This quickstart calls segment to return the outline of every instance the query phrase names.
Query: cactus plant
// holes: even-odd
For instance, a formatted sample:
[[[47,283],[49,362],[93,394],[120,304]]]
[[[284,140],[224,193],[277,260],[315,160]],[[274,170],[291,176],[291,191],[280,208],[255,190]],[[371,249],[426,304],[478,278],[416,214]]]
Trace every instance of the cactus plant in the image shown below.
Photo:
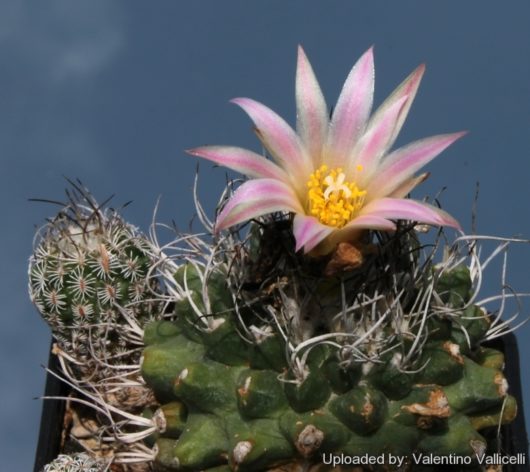
[[[492,323],[486,312],[470,301],[473,293],[472,280],[467,268],[459,264],[452,267],[420,266],[417,242],[408,229],[388,238],[361,267],[330,277],[316,275],[326,266],[293,254],[292,246],[279,253],[274,267],[258,290],[249,280],[238,280],[244,273],[223,272],[225,267],[234,272],[245,267],[261,278],[256,269],[270,246],[269,227],[255,231],[254,251],[242,258],[239,248],[237,261],[202,266],[196,262],[181,266],[175,275],[177,285],[186,288],[186,296],[176,303],[177,322],[155,322],[146,327],[142,374],[162,405],[156,413],[160,427],[156,436],[157,464],[161,470],[266,470],[296,460],[315,464],[332,454],[412,457],[412,453],[474,457],[484,454],[488,444],[479,430],[514,419],[516,403],[507,393],[507,385],[502,372],[503,354],[480,346]],[[401,266],[387,281],[369,277],[382,266],[397,262],[395,248],[400,246]],[[279,313],[305,300],[305,327],[293,327],[292,313]],[[345,325],[335,318],[342,316],[357,325],[357,331],[330,334],[329,326]],[[359,283],[363,284],[366,297],[372,291],[372,304],[357,300]],[[390,284],[379,302],[373,302],[383,284]],[[337,293],[346,292],[346,304],[337,307]],[[208,325],[202,324],[201,317],[208,318]],[[425,288],[429,286],[430,296],[425,297]],[[320,307],[312,314],[310,306]]]
[[[160,300],[153,294],[158,282],[149,274],[153,263],[147,240],[131,225],[125,222],[116,211],[100,206],[81,185],[72,183],[73,187],[67,194],[70,200],[53,219],[49,220],[39,232],[34,253],[30,260],[29,271],[29,290],[31,299],[51,329],[57,341],[56,352],[62,354],[62,359],[68,359],[75,379],[89,379],[94,384],[116,374],[113,365],[136,364],[141,353],[138,347],[138,334],[145,323],[159,315]]]
[[[168,433],[159,430],[157,463],[165,470],[265,470],[294,459],[319,463],[325,454],[410,456],[416,453],[480,458],[488,444],[478,431],[486,425],[512,420],[516,410],[500,368],[499,353],[485,351],[480,345],[498,320],[491,320],[486,311],[474,303],[476,292],[476,263],[469,268],[451,252],[438,267],[433,262],[433,253],[424,258],[413,224],[408,226],[402,220],[460,229],[459,223],[442,209],[404,197],[427,176],[413,174],[465,133],[456,133],[428,138],[389,153],[416,94],[425,67],[419,66],[369,119],[373,97],[373,49],[369,49],[352,68],[330,119],[320,87],[303,50],[299,47],[296,82],[297,132],[267,107],[246,97],[232,100],[248,114],[271,161],[251,151],[235,147],[205,145],[188,152],[243,173],[250,178],[225,199],[211,231],[217,236],[209,259],[202,264],[195,259],[180,267],[174,276],[181,296],[176,299],[176,322],[152,324],[146,329],[142,373],[162,406],[155,416],[170,417]],[[249,232],[240,237],[240,225],[250,220]]]
[[[443,226],[461,229],[457,221],[438,207],[404,197],[427,177],[413,174],[465,133],[456,133],[428,138],[389,153],[415,96],[424,68],[420,65],[370,118],[373,80],[373,50],[367,51],[351,71],[331,119],[309,62],[300,47],[296,81],[297,134],[270,109],[250,99],[234,100],[251,116],[264,147],[277,163],[242,148],[217,146],[199,147],[188,152],[242,172],[252,179],[235,190],[228,184],[214,225],[197,204],[199,217],[212,239],[190,234],[160,248],[155,238],[148,242],[113,211],[104,211],[78,186],[75,199],[47,225],[30,264],[30,295],[57,337],[62,368],[74,388],[91,401],[103,424],[100,441],[116,462],[142,462],[158,471],[230,471],[327,470],[332,457],[348,456],[353,464],[366,465],[361,458],[382,458],[384,464],[370,462],[369,470],[418,470],[412,462],[415,455],[456,456],[480,471],[479,460],[490,447],[483,430],[512,421],[518,409],[503,374],[503,354],[482,344],[510,329],[499,315],[492,317],[477,298],[482,272],[476,237],[462,235],[448,246]],[[418,222],[441,227],[429,250],[420,243]],[[147,397],[128,406],[131,384]],[[507,246],[505,240],[484,265]],[[437,264],[440,246],[445,253]],[[155,272],[165,292],[158,289]]]
[[[54,218],[50,219],[37,234],[34,252],[29,265],[29,291],[31,299],[51,329],[55,341],[52,352],[57,356],[60,366],[59,376],[73,388],[69,403],[94,405],[95,409],[78,411],[74,405],[69,416],[80,428],[71,427],[71,437],[87,449],[105,455],[111,450],[118,455],[125,449],[129,453],[143,446],[133,443],[124,445],[120,435],[131,430],[127,424],[123,424],[124,418],[135,418],[135,414],[155,401],[152,393],[139,374],[138,364],[141,357],[143,326],[151,320],[160,319],[164,316],[164,301],[157,279],[152,273],[155,261],[150,242],[134,226],[124,221],[117,211],[98,204],[81,182],[71,182],[71,188],[66,192],[68,200]],[[88,429],[82,424],[91,424]]]

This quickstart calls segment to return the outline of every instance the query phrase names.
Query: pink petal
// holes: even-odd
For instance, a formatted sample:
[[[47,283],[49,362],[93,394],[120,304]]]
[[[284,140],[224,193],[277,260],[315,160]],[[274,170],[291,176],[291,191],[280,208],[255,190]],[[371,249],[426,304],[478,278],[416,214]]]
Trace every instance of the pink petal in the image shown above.
[[[405,103],[401,108],[394,127],[393,132],[389,137],[383,152],[384,153],[391,148],[401,129],[414,99],[425,71],[425,66],[423,63],[413,71],[392,93],[375,112],[371,119],[371,123],[375,123],[381,119],[382,115],[386,114],[388,108],[392,107],[396,102],[400,101],[403,97],[407,97]]]
[[[291,211],[297,213],[304,212],[292,188],[286,184],[274,179],[259,179],[246,182],[241,185],[227,203],[217,218],[216,225],[216,232],[250,219],[266,214],[278,211]]]
[[[363,177],[368,179],[372,172],[387,149],[387,144],[393,135],[396,124],[402,109],[408,97],[403,96],[380,114],[377,120],[371,120],[367,130],[353,151],[353,159],[348,172],[349,173],[353,170],[353,166],[361,165],[363,169],[361,172],[361,177],[360,181],[362,186]]]
[[[298,47],[298,59],[296,77],[297,132],[313,160],[317,165],[319,162],[328,127],[328,115],[326,103],[319,85],[312,68],[301,46]]]
[[[373,100],[374,76],[373,48],[370,48],[355,64],[347,78],[333,112],[327,142],[327,147],[330,154],[330,162],[333,167],[342,166],[346,157],[350,155],[353,146],[364,131],[371,109]]]
[[[366,189],[370,200],[388,195],[391,193],[414,174],[418,170],[434,158],[455,141],[467,133],[465,132],[460,132],[451,134],[442,135],[426,138],[399,149],[388,155],[377,171],[377,173]]]
[[[396,228],[395,224],[387,219],[373,214],[363,214],[356,217],[343,228],[339,231],[345,233],[353,229],[363,229],[382,230],[386,230],[390,231]]]
[[[320,256],[321,255],[331,252],[339,243],[344,241],[353,242],[359,239],[360,236],[368,229],[372,230],[391,231],[395,230],[396,228],[395,224],[387,219],[373,215],[360,215],[352,220],[352,221],[342,228],[334,231],[322,241],[320,245],[316,250]]]
[[[288,182],[288,176],[280,167],[264,157],[256,153],[239,147],[219,146],[205,146],[188,150],[186,152],[192,155],[204,158],[250,177],[257,178],[271,178],[283,181]]]
[[[390,194],[388,196],[391,198],[403,198],[410,194],[415,187],[422,183],[431,175],[428,171],[417,176],[412,177],[407,180],[397,188]]]
[[[294,181],[301,181],[302,179],[304,186],[309,175],[313,169],[312,163],[304,150],[298,137],[291,127],[278,115],[270,109],[264,105],[251,99],[245,98],[236,98],[231,101],[240,106],[249,116],[253,121],[257,129],[258,135],[266,148],[271,154],[274,159],[292,176]]]
[[[362,215],[378,217],[393,220],[410,220],[421,223],[444,226],[448,226],[460,229],[459,223],[445,211],[431,205],[413,200],[397,198],[381,198],[368,203],[362,210]]]
[[[293,232],[296,242],[296,251],[297,251],[304,247],[304,252],[308,252],[333,231],[333,228],[322,224],[314,217],[296,213],[293,224]]]

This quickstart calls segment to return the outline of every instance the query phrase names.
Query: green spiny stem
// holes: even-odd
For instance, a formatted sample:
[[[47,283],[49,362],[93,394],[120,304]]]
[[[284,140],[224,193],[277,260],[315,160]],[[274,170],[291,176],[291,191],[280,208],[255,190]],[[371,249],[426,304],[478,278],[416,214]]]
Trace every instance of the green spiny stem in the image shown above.
[[[359,455],[367,452],[373,454],[391,453],[408,454],[412,451],[441,453],[452,447],[457,454],[469,455],[482,448],[485,441],[475,429],[477,425],[489,424],[499,412],[490,409],[503,401],[496,375],[499,371],[479,365],[464,356],[463,375],[451,385],[414,385],[402,399],[389,398],[371,382],[374,374],[371,370],[343,394],[321,394],[332,390],[324,373],[332,358],[322,360],[316,354],[309,368],[321,373],[321,381],[312,386],[313,395],[320,398],[317,407],[300,409],[300,397],[289,396],[287,385],[274,370],[245,368],[216,362],[209,359],[205,348],[175,330],[173,342],[168,337],[152,335],[157,331],[171,332],[170,328],[162,325],[158,331],[153,326],[147,330],[151,344],[146,349],[143,366],[146,378],[161,398],[168,392],[162,383],[167,382],[174,386],[172,398],[177,398],[187,406],[188,416],[178,443],[173,443],[171,452],[167,454],[167,443],[160,447],[158,461],[169,467],[177,460],[183,470],[227,465],[234,470],[257,470],[298,457],[317,459],[324,452]],[[166,349],[175,364],[160,370],[150,365],[161,361],[150,353]],[[199,454],[196,449],[203,446],[203,437],[216,443],[210,444]],[[510,419],[511,400],[507,400],[509,407],[503,420]],[[166,380],[153,382],[153,378],[162,373]],[[184,347],[181,351],[174,346],[180,343]],[[439,339],[433,343],[440,347]],[[181,382],[188,382],[185,389]],[[168,436],[161,432],[161,439]]]

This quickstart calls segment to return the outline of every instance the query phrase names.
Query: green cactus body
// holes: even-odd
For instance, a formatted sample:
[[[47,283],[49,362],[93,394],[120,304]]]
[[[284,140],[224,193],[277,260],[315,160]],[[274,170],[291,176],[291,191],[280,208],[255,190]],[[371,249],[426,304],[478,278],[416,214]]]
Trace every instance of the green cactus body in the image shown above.
[[[253,343],[243,340],[230,313],[230,301],[225,298],[227,288],[218,283],[208,286],[209,302],[221,308],[220,314],[210,320],[210,328],[205,328],[180,313],[190,314],[189,300],[200,303],[199,287],[195,286],[196,293],[177,304],[177,322],[154,322],[146,328],[142,375],[161,404],[179,404],[179,427],[157,435],[158,455],[155,463],[162,470],[220,470],[259,471],[294,462],[320,463],[324,454],[344,454],[352,456],[393,454],[411,457],[412,453],[465,456],[481,455],[488,444],[480,432],[481,428],[512,420],[516,410],[514,399],[507,395],[507,386],[501,370],[502,355],[495,350],[479,347],[478,342],[488,320],[477,307],[465,308],[460,315],[430,320],[429,333],[416,363],[422,367],[413,372],[403,372],[396,367],[395,356],[383,356],[384,361],[375,364],[341,363],[335,351],[324,346],[311,352],[302,371],[296,372],[287,367],[285,341],[276,332]],[[457,286],[457,296],[446,295],[447,303],[463,303],[470,289],[461,270],[453,275],[445,273],[443,280],[444,293],[450,293],[453,281]],[[191,286],[195,278],[191,267],[187,266]],[[470,336],[459,337],[463,324]],[[227,340],[238,339],[237,351]]]

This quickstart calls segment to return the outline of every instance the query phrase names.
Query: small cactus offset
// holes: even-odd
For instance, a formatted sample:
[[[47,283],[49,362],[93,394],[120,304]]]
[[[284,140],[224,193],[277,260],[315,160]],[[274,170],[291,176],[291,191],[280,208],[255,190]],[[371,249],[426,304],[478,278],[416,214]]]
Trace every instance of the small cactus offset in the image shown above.
[[[100,205],[81,184],[72,182],[66,193],[68,199],[56,216],[48,221],[37,234],[34,251],[29,263],[29,291],[31,299],[51,329],[55,341],[52,351],[58,358],[60,367],[57,375],[72,386],[68,430],[73,440],[92,452],[104,457],[124,451],[128,453],[144,446],[136,441],[124,442],[120,436],[131,431],[130,420],[155,401],[152,393],[139,374],[138,365],[142,352],[143,327],[150,321],[163,318],[165,301],[153,270],[155,258],[148,240],[132,225],[124,221],[117,211]],[[95,407],[88,412],[76,410],[76,406],[88,402]],[[132,429],[148,421],[139,417]]]
[[[71,455],[62,454],[44,467],[41,472],[104,472],[106,465],[99,461],[92,458],[84,453],[78,453]]]
[[[29,287],[30,297],[49,326],[58,343],[57,348],[73,359],[72,364],[81,377],[90,378],[94,383],[113,374],[111,365],[118,364],[136,363],[140,355],[138,348],[138,334],[145,323],[159,315],[160,303],[154,292],[158,284],[150,272],[153,263],[147,240],[131,225],[125,222],[114,210],[101,208],[85,189],[76,185],[68,193],[69,201],[60,212],[43,227],[39,233],[34,253],[30,260],[29,275]]]

